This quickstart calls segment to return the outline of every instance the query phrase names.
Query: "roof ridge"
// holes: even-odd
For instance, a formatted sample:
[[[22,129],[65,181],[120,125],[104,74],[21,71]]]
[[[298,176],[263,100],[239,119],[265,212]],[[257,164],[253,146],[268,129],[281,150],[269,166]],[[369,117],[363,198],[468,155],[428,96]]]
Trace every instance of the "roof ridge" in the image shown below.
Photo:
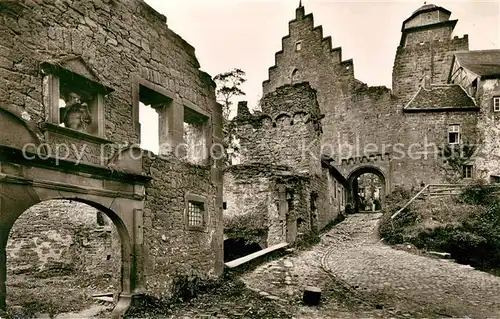
[[[482,50],[463,50],[457,51],[454,53],[473,53],[490,52],[500,52],[500,49],[486,49]]]

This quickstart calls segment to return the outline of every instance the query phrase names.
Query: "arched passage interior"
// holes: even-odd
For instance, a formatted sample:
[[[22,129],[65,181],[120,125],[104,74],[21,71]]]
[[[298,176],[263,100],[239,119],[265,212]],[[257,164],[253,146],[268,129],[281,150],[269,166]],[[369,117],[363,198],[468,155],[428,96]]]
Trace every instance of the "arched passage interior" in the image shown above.
[[[229,238],[224,241],[224,262],[228,262],[248,255],[258,251],[262,250],[262,248],[259,244],[252,242],[248,242],[243,238]]]
[[[130,293],[131,250],[128,232],[120,217],[111,210],[99,204],[81,199],[55,199],[40,202],[21,212],[11,212],[10,218],[2,220],[3,228],[8,234],[2,242],[7,262],[2,265],[6,286],[7,307],[11,315],[27,315],[34,307],[39,313],[68,312],[82,310],[92,303],[91,294],[112,293],[115,301],[120,293]],[[115,305],[109,304],[110,309]]]
[[[349,201],[356,212],[369,211],[377,211],[382,208],[387,190],[387,184],[385,175],[380,169],[374,166],[362,166],[351,172],[348,177],[349,195]]]

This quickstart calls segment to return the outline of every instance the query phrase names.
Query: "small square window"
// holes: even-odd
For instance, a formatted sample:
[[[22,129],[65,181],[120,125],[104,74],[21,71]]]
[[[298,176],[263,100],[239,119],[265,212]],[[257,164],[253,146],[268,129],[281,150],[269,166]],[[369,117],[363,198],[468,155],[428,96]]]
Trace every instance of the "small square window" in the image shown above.
[[[295,50],[298,51],[300,51],[302,48],[302,41],[297,41],[299,42],[296,42],[295,46]]]
[[[459,144],[460,142],[460,125],[451,125],[449,126],[448,135],[448,140],[449,144]]]
[[[500,97],[494,97],[493,100],[493,108],[494,112],[500,112]]]
[[[185,222],[187,230],[194,230],[205,231],[207,223],[207,213],[206,202],[204,197],[188,194],[186,197]]]
[[[473,166],[471,165],[464,165],[463,168],[463,172],[462,177],[465,178],[473,178]]]
[[[223,202],[223,206],[222,204],[223,208],[223,210],[226,210],[227,208],[227,202]]]
[[[191,227],[203,227],[204,223],[204,217],[203,219],[204,211],[204,204],[199,202],[189,201],[188,204],[188,226]]]

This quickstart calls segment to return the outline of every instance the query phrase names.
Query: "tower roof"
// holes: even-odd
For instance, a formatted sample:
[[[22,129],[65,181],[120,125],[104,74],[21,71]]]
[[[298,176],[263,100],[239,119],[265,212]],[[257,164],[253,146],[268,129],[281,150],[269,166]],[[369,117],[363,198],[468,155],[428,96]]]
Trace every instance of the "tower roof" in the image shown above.
[[[451,15],[451,11],[448,10],[440,6],[439,6],[432,4],[425,4],[419,8],[412,13],[412,15],[403,22],[403,25],[407,22],[420,14],[433,11],[441,11],[449,15]]]
[[[432,11],[430,10],[435,9],[439,8],[439,7],[433,4],[424,4],[423,6],[418,9],[414,11],[412,15],[414,15],[421,12],[422,11],[426,12],[428,11]]]

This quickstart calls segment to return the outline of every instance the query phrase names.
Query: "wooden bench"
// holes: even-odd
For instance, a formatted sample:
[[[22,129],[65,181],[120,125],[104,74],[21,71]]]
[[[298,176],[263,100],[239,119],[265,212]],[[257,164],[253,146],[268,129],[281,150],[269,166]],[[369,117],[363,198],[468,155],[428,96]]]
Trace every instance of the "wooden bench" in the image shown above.
[[[248,255],[231,261],[226,263],[225,262],[225,267],[228,268],[234,268],[251,261],[263,256],[283,249],[289,246],[289,244],[287,243],[279,243],[281,244],[274,245],[264,249]]]

